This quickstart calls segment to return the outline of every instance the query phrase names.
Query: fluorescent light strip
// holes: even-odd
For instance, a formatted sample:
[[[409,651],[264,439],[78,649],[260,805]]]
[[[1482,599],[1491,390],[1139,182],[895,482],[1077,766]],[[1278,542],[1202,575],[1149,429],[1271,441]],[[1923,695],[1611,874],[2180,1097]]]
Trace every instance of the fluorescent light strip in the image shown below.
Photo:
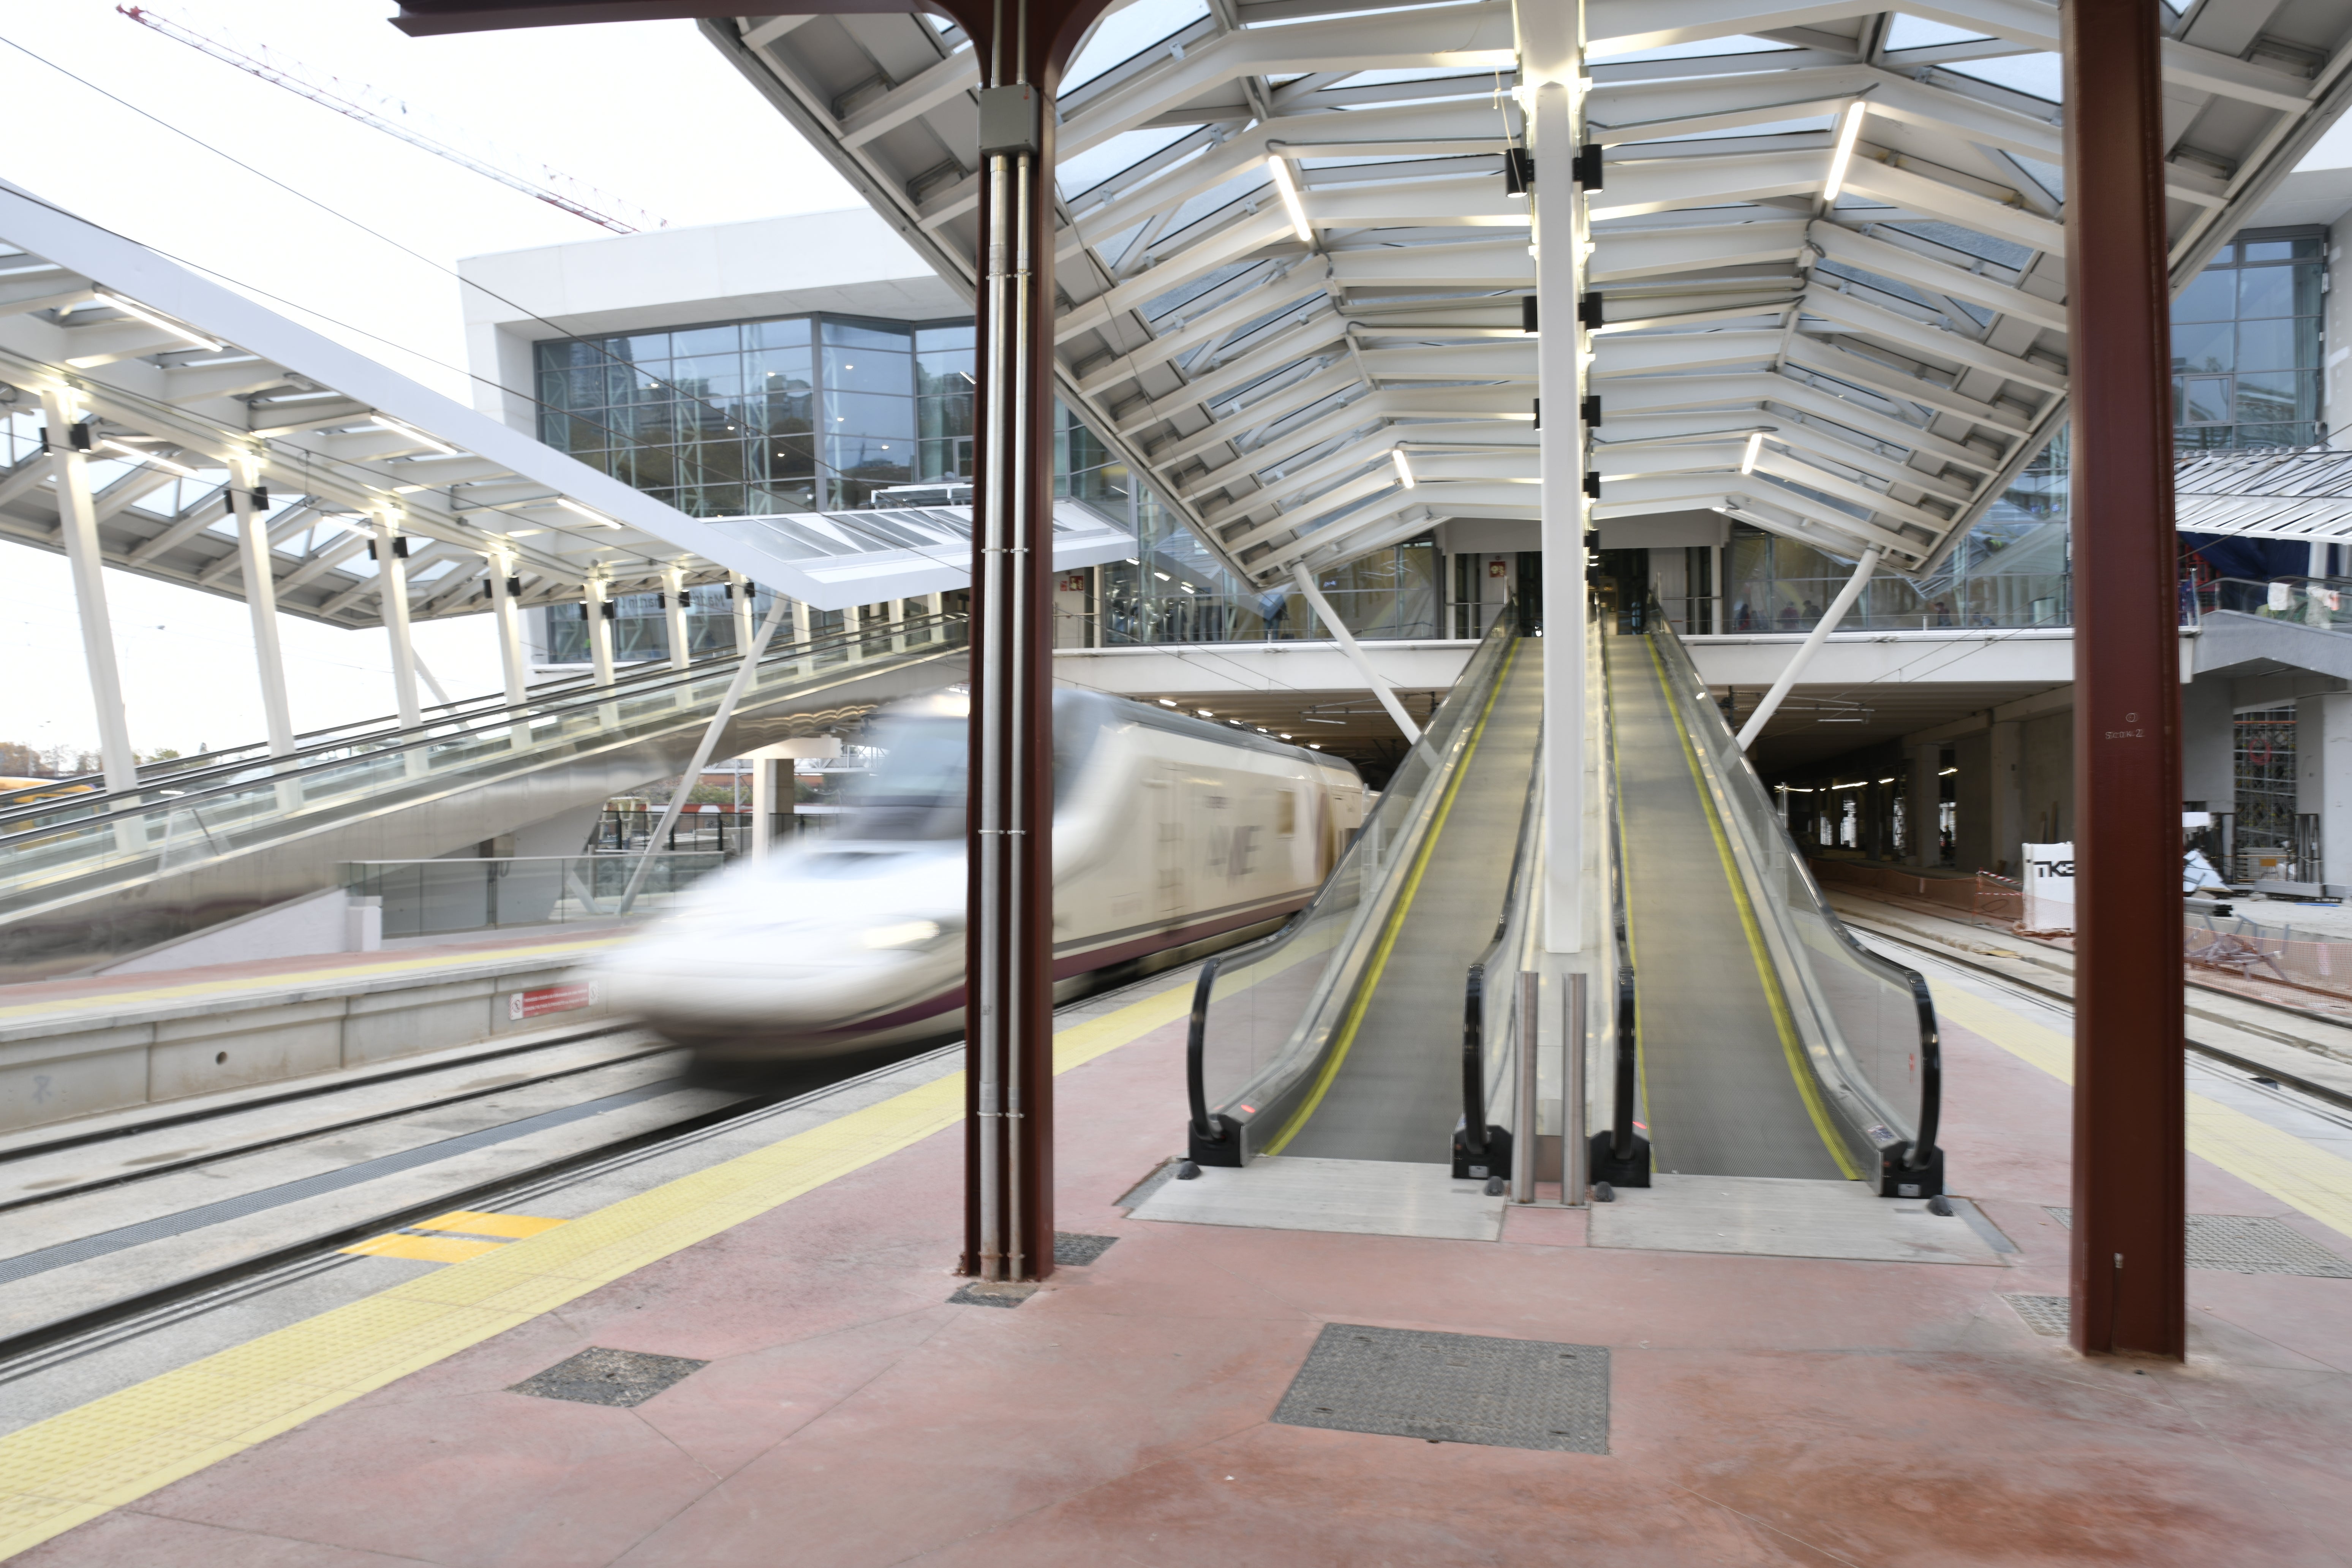
[[[98,445],[120,453],[132,459],[161,468],[184,478],[197,478],[196,470],[156,454],[111,439],[103,439]]]
[[[1416,488],[1417,480],[1410,466],[1408,457],[1402,449],[1392,447],[1391,453],[1397,472],[1404,487],[1409,489]]]
[[[1307,216],[1296,179],[1286,159],[1278,155],[1269,157],[1267,163],[1271,175],[1299,238],[1310,246],[1315,243],[1315,236]]]
[[[138,320],[210,351],[218,352],[226,347],[225,342],[198,333],[134,302],[103,289],[94,291],[97,299]]]
[[[459,450],[418,427],[378,412],[372,416],[375,424],[387,431],[412,438],[446,456],[456,457],[463,455]]]
[[[1758,431],[1750,434],[1738,471],[1742,476],[1753,474],[1759,454],[1764,433]]]
[[[1825,205],[1834,205],[1842,190],[1866,110],[1862,101],[1856,100],[1845,111],[1831,163],[1822,197]]]
[[[619,523],[567,498],[557,497],[554,504],[602,526],[616,529],[622,527]]]

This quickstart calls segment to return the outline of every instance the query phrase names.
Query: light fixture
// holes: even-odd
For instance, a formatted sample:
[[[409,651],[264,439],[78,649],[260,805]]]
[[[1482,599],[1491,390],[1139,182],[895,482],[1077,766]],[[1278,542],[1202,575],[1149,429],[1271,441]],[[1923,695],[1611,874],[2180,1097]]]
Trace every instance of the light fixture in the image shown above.
[[[1153,574],[1157,579],[1163,582],[1171,581],[1171,575],[1163,572],[1155,571]]]
[[[1864,103],[1857,99],[1845,111],[1831,162],[1822,197],[1825,205],[1834,205],[1846,177],[1865,111]]]
[[[414,426],[378,412],[372,416],[378,426],[393,433],[411,438],[445,456],[457,457],[464,455],[457,449]]]
[[[196,478],[196,470],[156,454],[111,439],[102,439],[99,445],[122,454],[133,459],[163,468],[184,478]]]
[[[556,505],[602,526],[617,529],[622,525],[614,521],[567,498],[559,497],[554,499]]]
[[[1743,475],[1753,474],[1759,455],[1763,436],[1761,431],[1751,433],[1748,440],[1738,472]]]
[[[1204,718],[1213,718],[1216,715],[1212,710],[1202,709],[1194,710],[1199,716]]]
[[[1416,487],[1417,481],[1409,463],[1407,454],[1400,447],[1391,447],[1391,454],[1396,470],[1405,489],[1410,489]]]
[[[1125,558],[1125,563],[1129,564],[1139,564],[1139,558]]]
[[[1316,238],[1308,222],[1298,188],[1286,159],[1279,156],[1270,156],[1267,161],[1272,178],[1300,240],[1311,246]]]
[[[1958,769],[1956,767],[1942,769],[1937,776],[1949,776],[1958,773]]]
[[[1307,744],[1307,749],[1318,750],[1322,749],[1320,744],[1311,742]]]
[[[1160,705],[1172,709],[1178,709],[1180,705],[1171,700],[1163,698],[1157,700]]]
[[[1294,738],[1289,732],[1281,732],[1278,738],[1288,741]]]
[[[210,351],[218,352],[226,346],[225,342],[196,332],[152,310],[104,289],[95,290],[95,298],[140,321]]]
[[[1193,585],[1188,583],[1181,583],[1177,585],[1184,592],[1191,594],[1198,592]]]

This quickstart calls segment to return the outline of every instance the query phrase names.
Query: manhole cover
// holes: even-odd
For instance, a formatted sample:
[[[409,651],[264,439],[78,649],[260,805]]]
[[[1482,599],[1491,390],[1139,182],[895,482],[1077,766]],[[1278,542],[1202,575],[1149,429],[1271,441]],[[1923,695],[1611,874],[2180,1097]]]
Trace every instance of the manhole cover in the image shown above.
[[[1602,1347],[1336,1324],[1327,1324],[1272,1418],[1277,1424],[1470,1444],[1570,1452],[1608,1453],[1609,1351]]]
[[[592,1347],[511,1387],[509,1391],[540,1397],[622,1407],[639,1405],[708,1364],[705,1361]]]
[[[1055,1260],[1057,1266],[1087,1266],[1097,1260],[1118,1238],[1115,1237],[1056,1232],[1055,1238]]]
[[[1016,1309],[1038,1289],[1034,1283],[973,1281],[961,1287],[947,1299],[947,1304],[976,1305],[1007,1310]]]
[[[2003,1293],[2000,1298],[2011,1306],[2032,1331],[2038,1334],[2053,1337],[2066,1337],[2070,1324],[2070,1300],[2066,1296]]]
[[[2189,1268],[2243,1273],[2280,1273],[2325,1278],[2352,1279],[2352,1263],[2308,1238],[2278,1218],[2193,1214],[2187,1217],[2186,1260]],[[2049,1206],[2047,1211],[2063,1225],[2072,1226],[2072,1207]]]

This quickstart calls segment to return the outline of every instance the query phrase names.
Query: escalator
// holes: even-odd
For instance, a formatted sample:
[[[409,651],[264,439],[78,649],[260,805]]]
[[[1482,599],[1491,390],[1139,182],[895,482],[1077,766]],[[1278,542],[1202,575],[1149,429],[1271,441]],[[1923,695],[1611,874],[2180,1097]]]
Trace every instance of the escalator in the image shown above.
[[[607,687],[584,679],[543,689],[520,706],[487,699],[429,709],[422,725],[362,724],[305,736],[283,757],[256,747],[142,766],[136,789],[61,794],[68,780],[0,797],[0,984],[70,973],[336,884],[343,862],[428,859],[605,799],[686,767],[740,664],[731,655],[625,676]],[[754,671],[714,753],[724,757],[855,721],[878,703],[957,681],[965,674],[966,622],[955,615],[887,622],[768,650]]]
[[[1463,974],[1490,942],[1494,913],[1504,897],[1535,763],[1543,696],[1539,644],[1514,641],[1485,704],[1386,931],[1356,1005],[1318,1084],[1290,1127],[1268,1142],[1265,1152],[1341,1159],[1426,1162],[1441,1156],[1454,1131],[1459,1100]]]
[[[1241,1166],[1267,1154],[1430,1164],[1453,1157],[1454,1173],[1527,1195],[1574,1130],[1587,1180],[1646,1186],[1652,1173],[1866,1181],[1885,1196],[1931,1196],[1941,1191],[1939,1056],[1932,1006],[1920,976],[1861,946],[1831,911],[1679,641],[1660,616],[1636,608],[1590,645],[1587,818],[1585,947],[1572,955],[1538,953],[1531,862],[1550,852],[1540,832],[1540,660],[1507,616],[1486,640],[1323,890],[1282,932],[1211,961],[1196,987],[1188,1054],[1191,1158],[1199,1165]],[[1571,1064],[1516,1016],[1547,963],[1586,998]]]

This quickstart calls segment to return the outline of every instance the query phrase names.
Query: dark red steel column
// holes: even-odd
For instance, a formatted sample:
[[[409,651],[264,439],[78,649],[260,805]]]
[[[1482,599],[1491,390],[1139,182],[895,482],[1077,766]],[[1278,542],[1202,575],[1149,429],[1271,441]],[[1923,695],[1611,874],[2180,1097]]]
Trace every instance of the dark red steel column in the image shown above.
[[[1051,601],[1055,309],[1054,83],[1102,0],[967,0],[955,10],[973,39],[982,69],[976,357],[967,974],[966,1273],[994,1282],[1044,1279],[1054,1268],[1053,971]]]
[[[2075,671],[2077,974],[2073,1174],[2072,1342],[2080,1352],[2184,1355],[2185,1189],[2183,960],[2179,897],[2180,776],[2167,246],[2157,9],[2147,0],[2065,0],[2063,16]]]

